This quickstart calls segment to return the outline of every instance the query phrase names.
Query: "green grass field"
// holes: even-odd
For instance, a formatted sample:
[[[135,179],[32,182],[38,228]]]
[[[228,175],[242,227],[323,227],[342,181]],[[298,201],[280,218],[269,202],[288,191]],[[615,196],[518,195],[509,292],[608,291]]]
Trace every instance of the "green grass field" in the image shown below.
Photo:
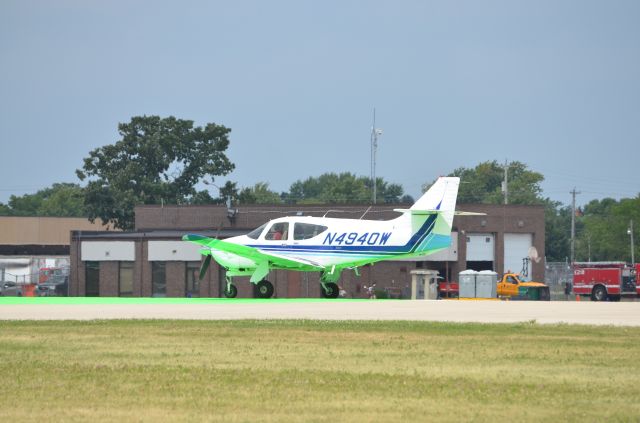
[[[529,324],[495,325],[395,322],[237,321],[162,321],[4,322],[0,322],[0,421],[212,421],[216,422],[451,421],[568,421],[640,421],[640,402],[636,399],[640,377],[640,328],[624,328]]]

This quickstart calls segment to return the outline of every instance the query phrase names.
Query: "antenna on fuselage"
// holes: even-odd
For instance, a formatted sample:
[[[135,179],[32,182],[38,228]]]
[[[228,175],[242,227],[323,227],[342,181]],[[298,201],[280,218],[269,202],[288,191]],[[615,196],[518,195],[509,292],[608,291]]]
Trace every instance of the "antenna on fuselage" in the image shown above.
[[[322,217],[324,217],[322,218],[327,217],[325,216],[331,212],[339,212],[342,210],[335,210],[330,209],[329,211],[328,209]]]
[[[369,206],[366,210],[361,216],[359,219],[361,220],[367,213],[371,210],[372,206]]]

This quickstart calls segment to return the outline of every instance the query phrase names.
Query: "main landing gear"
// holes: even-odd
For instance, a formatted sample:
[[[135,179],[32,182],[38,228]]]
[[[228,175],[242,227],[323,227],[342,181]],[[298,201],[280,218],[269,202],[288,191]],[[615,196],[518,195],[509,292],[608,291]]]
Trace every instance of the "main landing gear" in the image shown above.
[[[330,270],[326,270],[321,273],[321,293],[324,298],[338,298],[339,294],[339,287],[337,283],[340,277],[341,269],[337,268],[336,266],[332,266]],[[356,275],[357,273],[357,267],[356,269]]]
[[[271,282],[270,282],[266,280],[262,280],[255,285],[255,293],[258,298],[271,298],[274,292],[274,288]]]
[[[339,288],[337,284],[332,282],[327,282],[329,283],[324,283],[322,287],[322,294],[324,298],[337,298],[339,295]]]

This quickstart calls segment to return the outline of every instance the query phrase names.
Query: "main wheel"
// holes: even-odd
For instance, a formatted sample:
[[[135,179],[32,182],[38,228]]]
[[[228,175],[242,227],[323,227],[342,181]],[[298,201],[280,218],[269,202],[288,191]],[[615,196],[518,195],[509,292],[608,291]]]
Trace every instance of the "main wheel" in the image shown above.
[[[337,298],[339,295],[339,288],[337,284],[335,283],[325,283],[322,292],[324,298]]]
[[[271,298],[274,292],[274,288],[272,284],[268,281],[266,280],[261,280],[256,286],[256,293],[259,298]]]
[[[607,292],[604,286],[600,285],[598,285],[593,289],[591,297],[592,301],[606,301],[607,299]]]
[[[238,291],[236,286],[232,284],[229,284],[227,288],[225,288],[224,292],[223,292],[226,298],[235,298],[237,295]]]

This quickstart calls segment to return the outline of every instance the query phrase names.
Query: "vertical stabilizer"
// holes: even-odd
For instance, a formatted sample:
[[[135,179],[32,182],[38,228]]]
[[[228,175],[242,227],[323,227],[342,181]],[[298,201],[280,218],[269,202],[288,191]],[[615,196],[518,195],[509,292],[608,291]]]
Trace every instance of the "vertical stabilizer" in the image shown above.
[[[410,209],[415,210],[444,211],[454,211],[455,209],[457,194],[460,181],[460,178],[456,177],[440,177],[429,189]]]

